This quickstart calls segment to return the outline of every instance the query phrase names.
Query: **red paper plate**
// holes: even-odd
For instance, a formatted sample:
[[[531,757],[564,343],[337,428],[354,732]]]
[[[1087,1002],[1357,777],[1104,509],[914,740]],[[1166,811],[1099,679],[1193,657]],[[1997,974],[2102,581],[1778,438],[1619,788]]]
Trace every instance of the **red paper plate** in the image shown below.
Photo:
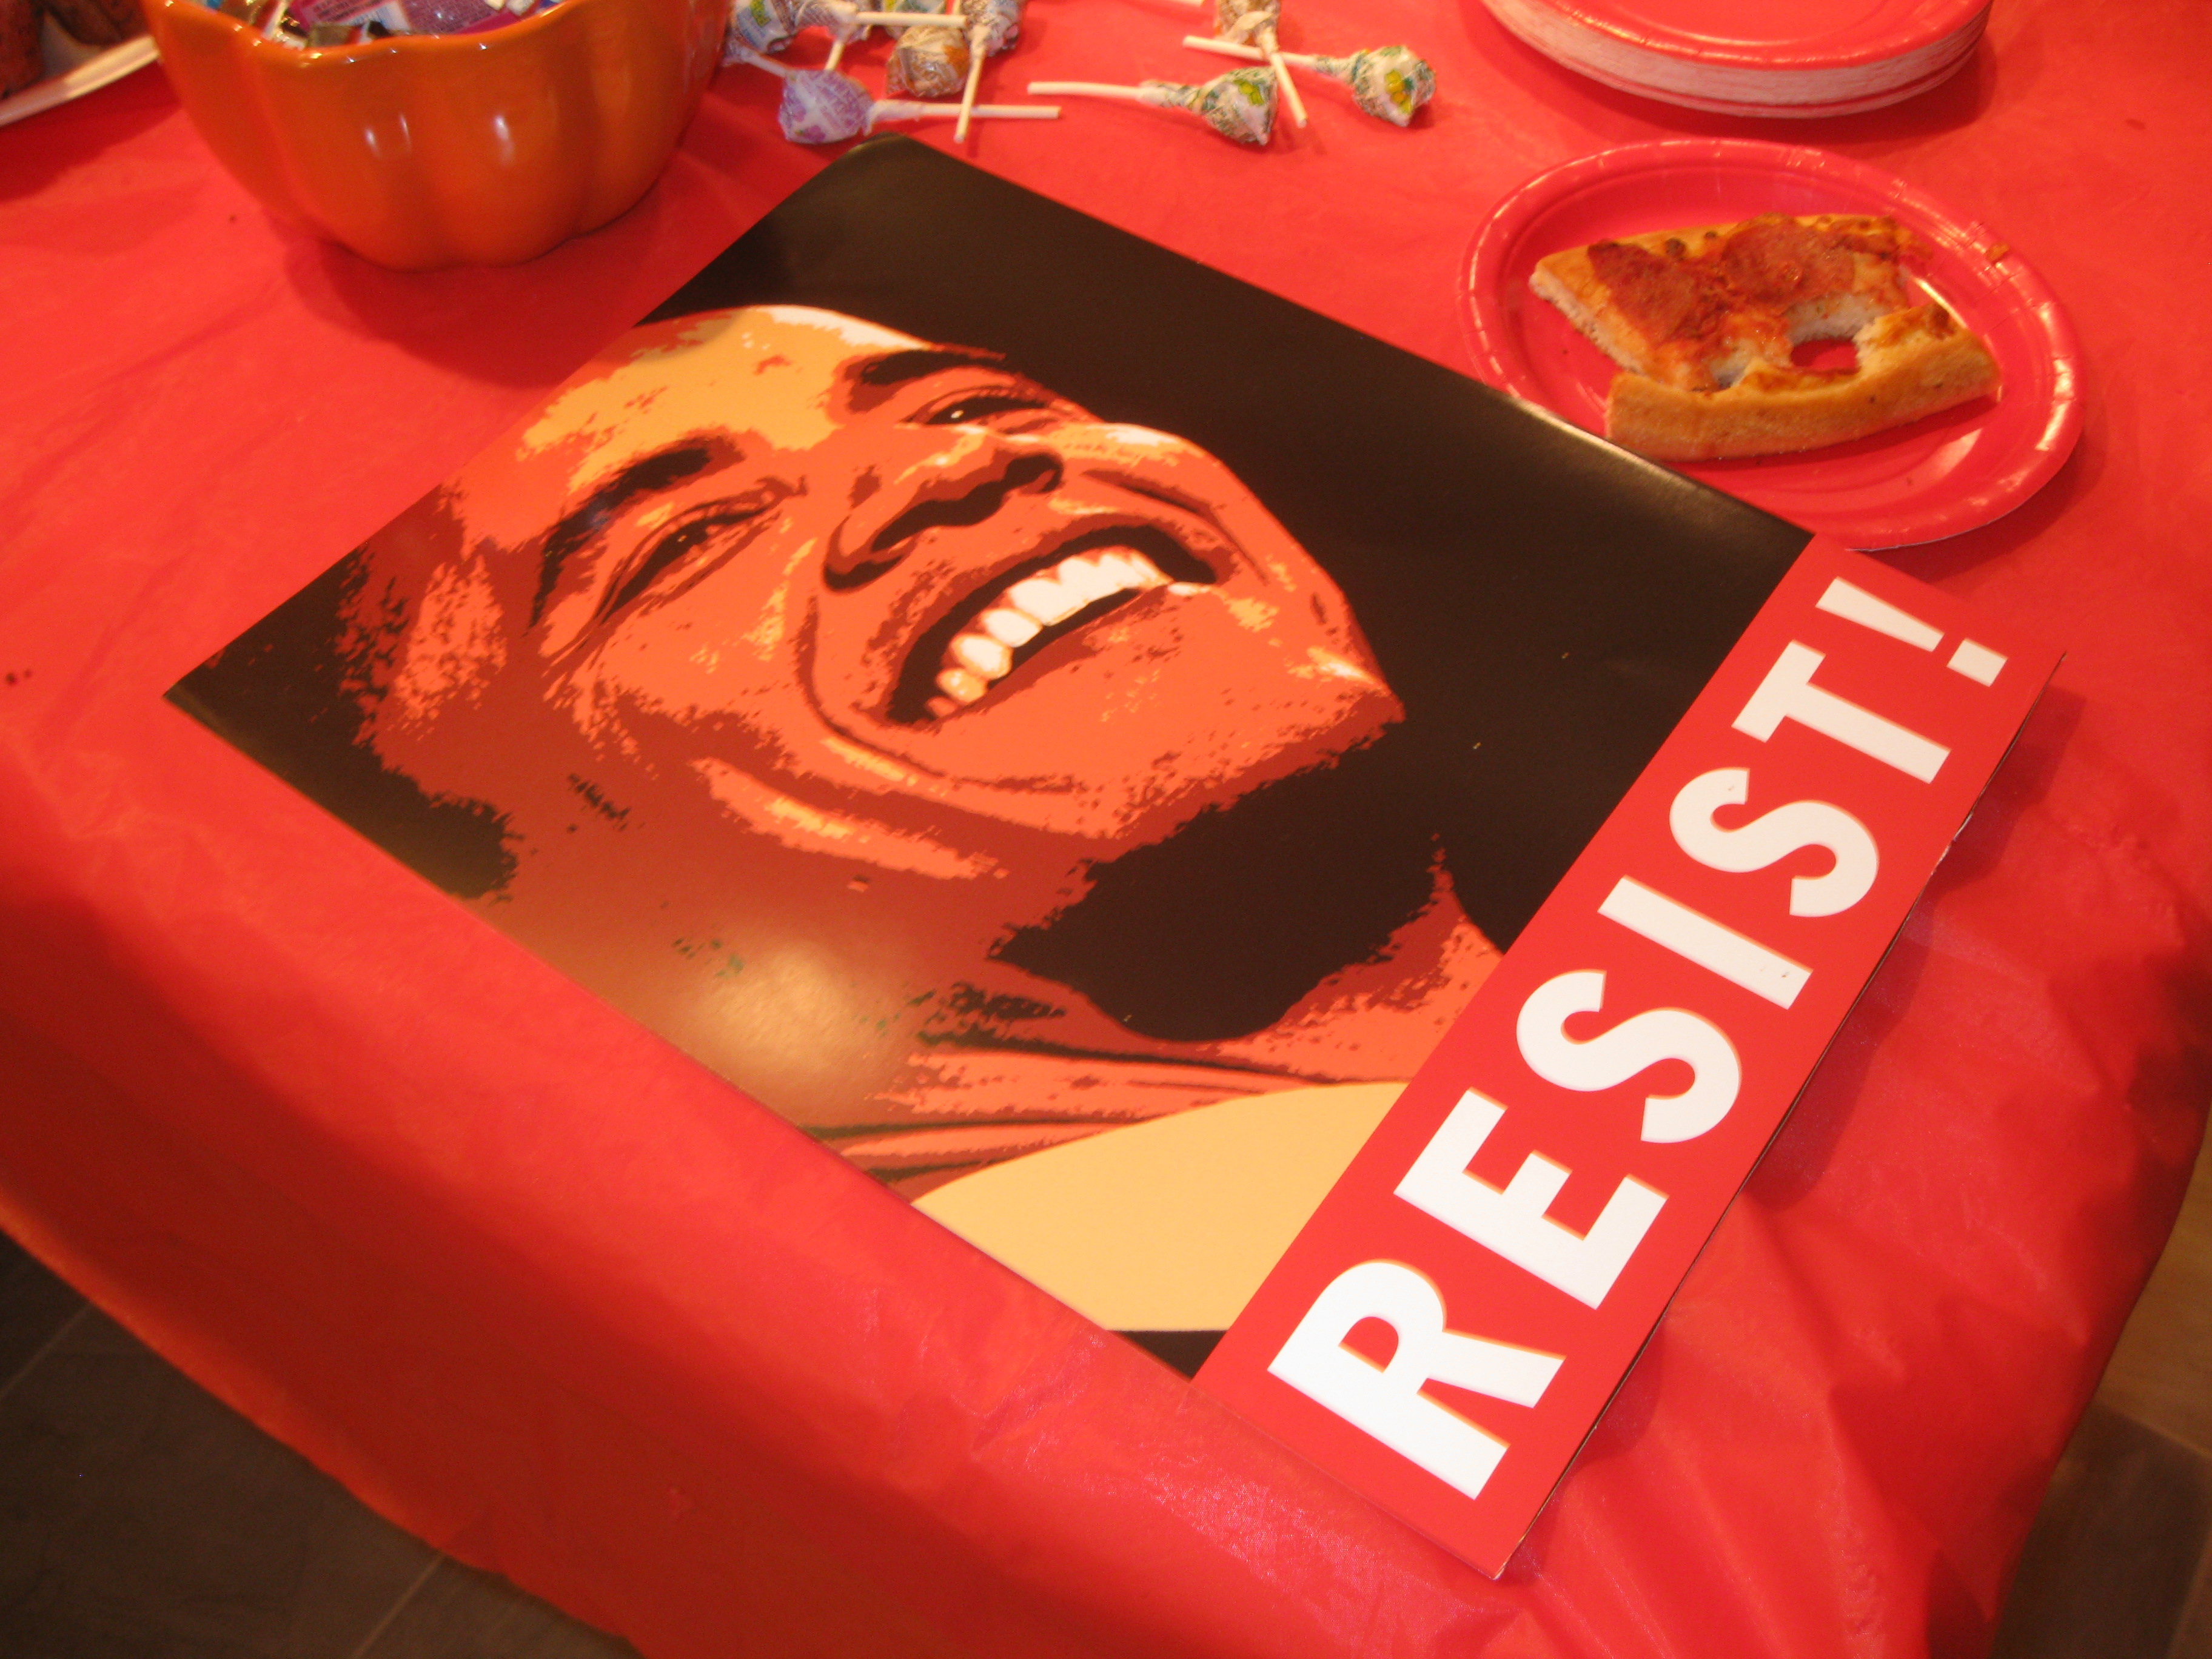
[[[1887,214],[1916,231],[1931,252],[1912,276],[1988,343],[2004,375],[2002,392],[1893,431],[1802,454],[1684,465],[1680,470],[1778,515],[1864,550],[1909,545],[1957,534],[2009,513],[2051,478],[2080,434],[2079,349],[2071,325],[2043,280],[1991,230],[1962,217],[1905,183],[1852,161],[1814,149],[1744,140],[1669,140],[1623,147],[1571,161],[1536,177],[1503,200],[1475,236],[1469,252],[1463,311],[1480,374],[1594,432],[1602,432],[1605,398],[1617,367],[1528,287],[1536,260],[1565,247],[1648,231],[1734,222],[1763,212]]]
[[[1742,69],[1759,72],[1818,71],[1879,65],[1944,48],[1944,43],[1978,22],[1990,0],[1511,0],[1511,9],[1536,27],[1557,27],[1638,53],[1653,53],[1699,67]]]
[[[1693,76],[1684,74],[1651,76],[1644,65],[1620,65],[1596,53],[1570,54],[1516,27],[1507,16],[1507,0],[1490,0],[1492,11],[1522,38],[1574,71],[1620,91],[1690,109],[1756,119],[1811,119],[1865,112],[1916,98],[1949,80],[1970,62],[1980,19],[1969,39],[1953,55],[1933,57],[1934,66],[1924,76],[1893,82],[1887,76],[1838,75],[1802,77],[1799,83],[1784,88],[1748,84],[1758,78],[1748,75]]]

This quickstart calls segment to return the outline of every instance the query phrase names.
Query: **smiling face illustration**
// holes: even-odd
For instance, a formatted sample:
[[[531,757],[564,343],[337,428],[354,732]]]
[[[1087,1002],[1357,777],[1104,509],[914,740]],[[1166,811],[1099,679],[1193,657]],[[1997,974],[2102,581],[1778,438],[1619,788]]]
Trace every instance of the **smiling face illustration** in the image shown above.
[[[456,480],[450,503],[474,538],[537,556],[523,648],[536,655],[552,698],[599,752],[692,771],[749,812],[773,799],[936,844],[958,861],[1036,850],[1029,831],[1067,840],[1070,857],[1095,858],[1164,833],[1202,805],[1367,737],[1398,714],[1335,587],[1225,468],[1179,438],[1100,420],[981,353],[937,346],[826,313],[779,307],[713,314],[646,328],[546,409],[512,454],[490,456]]]
[[[1262,837],[1288,874],[1236,905],[1275,913],[1248,946],[1209,921],[1167,935],[1251,871],[1228,830],[1255,800],[1326,781],[1333,825],[1388,817],[1334,774],[1402,717],[1334,583],[1220,462],[1177,436],[1097,418],[984,351],[938,344],[821,310],[757,307],[650,325],[625,337],[524,423],[362,550],[350,619],[367,680],[364,735],[381,763],[432,796],[495,807],[511,873],[478,902],[500,926],[792,1118],[884,1170],[971,1162],[1275,1079],[1402,1075],[1464,995],[1464,962],[1487,951],[1455,905],[1425,827],[1394,828],[1397,874],[1309,967],[1267,939],[1320,887],[1351,889],[1352,867],[1306,856],[1298,818],[1279,817]],[[1052,937],[1099,934],[1063,926],[1104,884],[1140,919],[1105,924],[1103,979],[1065,965]],[[1197,1080],[1157,1073],[1139,1095],[1098,1085],[1106,1062],[1200,1066]],[[1257,1011],[1187,1030],[1188,982]],[[1398,1031],[1392,1041],[1328,1034],[1331,1011],[1356,1006]],[[1428,918],[1419,963],[1391,964],[1397,929]],[[1212,862],[1172,871],[1195,828]],[[1339,969],[1370,981],[1329,1000]],[[987,1086],[959,1053],[993,1054]]]

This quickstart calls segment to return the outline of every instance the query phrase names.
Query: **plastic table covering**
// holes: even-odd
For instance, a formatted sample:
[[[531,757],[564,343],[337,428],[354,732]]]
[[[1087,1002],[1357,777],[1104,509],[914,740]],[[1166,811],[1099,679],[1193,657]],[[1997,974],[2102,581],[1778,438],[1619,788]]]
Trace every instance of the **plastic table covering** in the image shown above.
[[[2212,788],[2212,471],[2204,444],[2212,11],[2197,0],[2005,0],[1960,78],[1893,111],[1801,125],[1695,116],[1595,88],[1514,43],[1479,6],[1314,0],[1285,26],[1293,47],[1413,42],[1436,62],[1443,95],[1410,133],[1364,121],[1316,86],[1313,126],[1261,155],[1146,109],[1075,105],[1062,122],[980,128],[982,165],[1452,366],[1467,365],[1454,291],[1468,238],[1492,203],[1534,170],[1607,144],[1677,132],[1814,142],[1891,170],[1996,228],[2063,296],[2084,339],[2088,420],[2077,455],[2037,500],[1986,529],[1890,558],[2073,653],[1969,830],[1527,1546],[1495,1583],[1304,1467],[1136,1349],[1099,1334],[482,925],[160,701],[169,681],[431,485],[821,163],[775,137],[768,77],[726,70],[665,179],[625,219],[523,269],[395,276],[276,224],[216,167],[153,72],[0,135],[0,1223],[185,1369],[420,1534],[671,1659],[736,1654],[1813,1656],[1980,1652],[2049,1472],[2170,1224],[2203,1121]],[[1211,73],[1175,43],[1191,17],[1164,0],[1039,0],[1000,80]]]

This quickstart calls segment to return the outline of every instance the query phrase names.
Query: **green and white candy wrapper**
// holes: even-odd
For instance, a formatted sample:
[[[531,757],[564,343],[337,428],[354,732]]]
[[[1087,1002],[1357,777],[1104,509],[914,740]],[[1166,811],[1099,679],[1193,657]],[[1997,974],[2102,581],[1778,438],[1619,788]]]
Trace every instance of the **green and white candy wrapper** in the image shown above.
[[[1213,0],[1217,36],[1224,40],[1258,47],[1279,76],[1280,93],[1296,125],[1303,129],[1308,123],[1307,112],[1288,70],[1278,37],[1282,0]]]
[[[723,64],[739,61],[744,52],[769,53],[782,51],[797,33],[799,25],[787,0],[736,0],[726,33]]]
[[[848,0],[735,0],[726,36],[725,63],[737,61],[739,49],[766,54],[781,52],[802,28],[819,27],[831,34],[833,40],[832,69],[845,46],[866,33],[858,7]]]
[[[1296,53],[1283,54],[1288,63],[1346,84],[1361,111],[1402,127],[1407,125],[1414,113],[1434,97],[1437,84],[1431,66],[1406,46],[1394,46],[1359,52],[1345,58]],[[1184,37],[1184,45],[1200,51],[1257,62],[1267,58],[1261,50],[1217,39],[1192,35]]]
[[[1006,51],[1018,37],[1023,8],[1022,0],[960,0],[960,13],[969,30],[971,48],[979,32],[983,37],[982,45],[986,53],[995,56]]]
[[[1234,70],[1196,86],[1149,80],[1133,87],[1088,82],[1030,82],[1028,89],[1032,95],[1071,95],[1109,98],[1186,111],[1199,117],[1221,136],[1242,143],[1265,145],[1271,137],[1278,91],[1277,78],[1272,68],[1253,67]]]
[[[1154,94],[1146,101],[1194,111],[1219,134],[1241,143],[1264,146],[1270,139],[1277,104],[1279,81],[1272,69],[1255,68],[1235,70],[1195,87],[1152,81],[1142,83],[1143,90]]]
[[[1310,66],[1316,72],[1341,82],[1349,88],[1358,106],[1367,113],[1403,127],[1408,124],[1415,112],[1433,97],[1437,85],[1431,66],[1406,46],[1386,46],[1357,52],[1347,58],[1313,57]]]

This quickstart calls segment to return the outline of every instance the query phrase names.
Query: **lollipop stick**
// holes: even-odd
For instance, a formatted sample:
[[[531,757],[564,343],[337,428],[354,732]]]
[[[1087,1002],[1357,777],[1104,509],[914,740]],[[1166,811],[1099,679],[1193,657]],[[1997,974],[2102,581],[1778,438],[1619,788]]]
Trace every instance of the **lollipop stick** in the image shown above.
[[[1307,114],[1300,95],[1290,75],[1273,27],[1267,27],[1260,32],[1259,41],[1277,76],[1283,97],[1297,127],[1304,128],[1308,125]]]
[[[987,30],[978,27],[969,32],[969,63],[955,134],[956,143],[964,143],[967,137],[971,115],[975,107],[981,72],[987,52]]]
[[[1026,88],[1031,95],[1072,95],[1091,96],[1143,102],[1148,101],[1139,88],[1079,82],[1030,82]]]
[[[1186,35],[1182,42],[1188,48],[1252,63],[1273,62],[1277,57],[1284,63],[1311,70],[1316,61],[1316,54],[1297,52],[1279,52],[1273,55],[1258,47],[1213,37]],[[1288,77],[1279,66],[1278,72],[1287,88]]]
[[[1255,63],[1267,61],[1267,54],[1261,49],[1237,42],[1194,34],[1183,36],[1183,44],[1188,47],[1220,56]]]
[[[874,107],[874,119],[923,119],[941,117],[951,112],[945,105],[914,100],[878,101]],[[1056,119],[1061,112],[1057,105],[978,106],[969,112],[974,118],[1009,118]]]
[[[846,38],[842,33],[835,38],[824,64],[825,70],[830,72],[836,72],[839,69],[847,43]]]
[[[738,47],[736,52],[737,59],[768,71],[780,77],[787,79],[799,72],[747,48]]]

